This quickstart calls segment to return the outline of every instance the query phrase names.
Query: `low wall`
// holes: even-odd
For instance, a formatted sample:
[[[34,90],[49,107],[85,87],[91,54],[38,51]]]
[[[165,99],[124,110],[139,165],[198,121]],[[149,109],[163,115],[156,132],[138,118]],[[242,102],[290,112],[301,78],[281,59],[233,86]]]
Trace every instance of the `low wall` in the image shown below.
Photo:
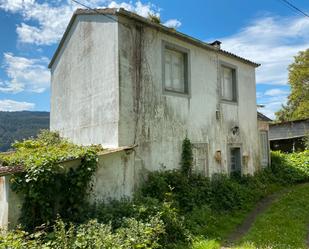
[[[103,201],[107,201],[111,199],[115,199],[128,198],[132,197],[134,191],[136,179],[134,164],[135,152],[132,150],[119,150],[121,151],[107,152],[98,156],[98,167],[92,181],[92,187],[89,198],[91,202]],[[0,228],[14,228],[18,223],[18,219],[20,215],[22,203],[22,197],[11,190],[9,184],[11,176],[7,175],[7,176],[0,177]],[[76,167],[80,164],[80,160],[74,160],[61,163],[67,169]]]

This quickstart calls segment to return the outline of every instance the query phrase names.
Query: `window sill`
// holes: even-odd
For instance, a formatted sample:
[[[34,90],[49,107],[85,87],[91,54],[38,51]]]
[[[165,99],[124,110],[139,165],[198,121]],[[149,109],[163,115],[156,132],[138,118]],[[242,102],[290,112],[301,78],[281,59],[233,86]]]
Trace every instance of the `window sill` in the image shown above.
[[[164,89],[163,91],[163,95],[167,95],[179,97],[189,98],[192,96],[188,93],[184,93],[175,91],[169,90]]]
[[[238,101],[234,101],[222,99],[221,98],[220,102],[225,104],[238,105]]]

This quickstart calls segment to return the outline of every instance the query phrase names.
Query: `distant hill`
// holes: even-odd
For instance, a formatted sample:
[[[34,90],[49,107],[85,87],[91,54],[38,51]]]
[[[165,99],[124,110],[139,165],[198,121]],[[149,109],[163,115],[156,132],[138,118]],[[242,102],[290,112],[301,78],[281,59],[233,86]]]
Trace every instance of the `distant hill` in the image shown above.
[[[21,140],[25,138],[28,138],[32,136],[36,136],[40,129],[49,129],[49,112],[32,112],[28,111],[12,112],[0,112],[0,151],[8,151],[11,147],[10,145],[16,140]]]

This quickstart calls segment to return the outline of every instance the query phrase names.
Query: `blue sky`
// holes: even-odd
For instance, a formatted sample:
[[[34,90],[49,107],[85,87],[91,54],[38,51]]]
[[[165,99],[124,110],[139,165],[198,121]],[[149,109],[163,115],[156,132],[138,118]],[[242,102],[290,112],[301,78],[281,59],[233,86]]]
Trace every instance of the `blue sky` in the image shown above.
[[[286,100],[289,93],[289,89],[287,77],[287,68],[298,51],[309,48],[309,18],[303,16],[289,8],[281,0],[223,0],[219,1],[211,0],[193,0],[189,1],[169,0],[129,1],[86,0],[79,0],[83,3],[95,7],[123,7],[144,16],[150,12],[159,15],[164,24],[175,27],[180,31],[204,41],[222,40],[222,48],[262,64],[257,70],[257,92],[258,104],[264,104],[265,108],[259,110],[273,118],[275,113]],[[50,77],[47,65],[56,48],[73,11],[79,6],[68,0],[0,0],[0,28],[1,32],[0,41],[0,111],[31,110],[49,111],[49,92]],[[305,12],[309,13],[309,0],[289,0]]]

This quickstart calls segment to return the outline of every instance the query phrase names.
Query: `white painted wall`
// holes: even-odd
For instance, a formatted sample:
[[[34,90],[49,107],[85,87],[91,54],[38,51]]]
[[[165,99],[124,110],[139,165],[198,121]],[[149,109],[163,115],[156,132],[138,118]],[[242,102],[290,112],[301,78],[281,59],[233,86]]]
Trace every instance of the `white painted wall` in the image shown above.
[[[135,177],[136,179],[135,172],[134,163],[135,151],[128,152],[120,151],[100,156],[99,155],[98,167],[95,175],[93,179],[93,186],[92,193],[91,197],[92,201],[105,201],[109,199],[115,199],[128,198],[132,196],[134,191],[135,183]]]
[[[79,15],[76,20],[57,59],[52,67],[51,130],[59,130],[60,134],[80,144],[102,144],[106,147],[128,146],[137,143],[134,169],[155,170],[163,166],[170,169],[179,167],[182,142],[186,135],[196,144],[203,144],[207,157],[207,168],[203,170],[210,175],[218,172],[228,172],[228,145],[232,144],[241,146],[242,153],[248,160],[243,166],[243,173],[253,173],[259,162],[258,133],[257,129],[255,83],[255,68],[239,60],[206,50],[149,27],[136,28],[133,21],[121,16],[121,23],[115,23],[102,15]],[[191,92],[190,98],[164,94],[162,90],[162,44],[163,40],[190,50]],[[220,83],[219,66],[220,60],[237,66],[238,74],[238,104],[220,102]],[[222,161],[218,163],[214,158],[216,151],[221,151]],[[239,135],[232,135],[231,128],[238,125],[240,129]],[[221,118],[216,119],[216,110],[220,110]]]
[[[186,135],[195,143],[208,144],[208,169],[204,171],[209,174],[224,172],[228,172],[228,144],[241,145],[242,155],[248,157],[248,162],[243,164],[243,173],[253,173],[259,162],[258,139],[256,109],[255,68],[238,60],[223,56],[182,41],[174,37],[151,28],[144,28],[141,34],[142,41],[142,47],[137,40],[139,32],[132,23],[129,27],[119,24],[119,28],[120,106],[119,141],[119,146],[129,145],[134,143],[138,144],[136,152],[139,157],[138,162],[146,169],[155,170],[163,166],[170,169],[179,167],[182,142]],[[191,97],[186,97],[163,94],[162,86],[162,40],[190,50],[191,72]],[[219,64],[220,60],[232,64],[238,68],[238,104],[225,103],[220,101],[220,88]],[[135,62],[138,55],[135,46],[142,48],[141,78],[136,77],[137,66]],[[222,163],[217,163],[214,157],[217,150],[221,150]],[[240,127],[240,132],[238,136],[232,135],[231,128],[236,125]],[[216,119],[216,109],[220,110],[221,120]],[[122,22],[131,22],[123,17]]]
[[[7,187],[6,183],[5,178],[3,175],[1,178],[0,176],[0,227],[3,228],[7,228],[8,222],[8,204],[7,191]]]
[[[58,130],[62,136],[70,138],[74,142],[80,144],[102,144],[108,147],[118,147],[118,110],[119,106],[118,89],[118,34],[116,22],[102,15],[98,16],[90,15],[78,15],[65,41],[65,43],[51,69],[51,111],[50,126],[51,130]]]

